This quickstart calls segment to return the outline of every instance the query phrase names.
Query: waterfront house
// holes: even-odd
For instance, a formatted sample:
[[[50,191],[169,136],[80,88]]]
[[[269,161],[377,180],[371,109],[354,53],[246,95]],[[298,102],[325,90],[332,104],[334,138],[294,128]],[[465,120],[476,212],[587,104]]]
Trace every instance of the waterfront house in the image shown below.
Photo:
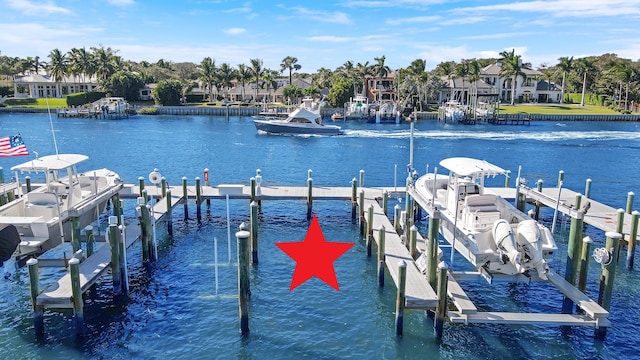
[[[92,91],[99,85],[96,77],[88,77],[83,75],[71,77],[69,76],[64,76],[61,81],[55,81],[49,74],[44,74],[30,73],[32,74],[17,77],[14,81],[14,98],[42,98],[46,97],[53,98],[62,98],[74,93]]]

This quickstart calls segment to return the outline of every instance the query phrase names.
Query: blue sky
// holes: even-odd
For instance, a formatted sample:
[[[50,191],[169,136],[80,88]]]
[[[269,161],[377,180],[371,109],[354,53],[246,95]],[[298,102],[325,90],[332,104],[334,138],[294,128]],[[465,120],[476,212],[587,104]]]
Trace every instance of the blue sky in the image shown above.
[[[65,52],[74,47],[109,46],[125,59],[154,62],[161,58],[175,62],[190,61],[198,64],[206,55],[214,58],[217,65],[226,62],[234,66],[249,62],[249,58],[262,58],[266,68],[278,69],[283,57],[295,56],[305,72],[313,72],[322,67],[333,69],[350,60],[356,63],[374,62],[375,57],[385,56],[387,65],[394,69],[408,66],[414,59],[425,59],[429,70],[442,61],[482,57],[497,57],[499,52],[513,49],[536,67],[542,64],[555,65],[560,56],[578,57],[614,53],[621,57],[636,60],[640,59],[640,0],[557,0],[517,1],[393,0],[240,1],[223,0],[0,0],[0,54],[11,56],[39,56],[45,60],[52,49],[57,48]]]

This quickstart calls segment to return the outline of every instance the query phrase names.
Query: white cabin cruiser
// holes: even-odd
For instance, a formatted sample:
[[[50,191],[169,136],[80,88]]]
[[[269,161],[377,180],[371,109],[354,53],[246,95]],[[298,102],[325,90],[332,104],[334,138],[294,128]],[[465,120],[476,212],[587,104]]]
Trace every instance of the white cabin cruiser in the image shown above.
[[[16,243],[15,237],[19,236],[16,255],[19,259],[33,254],[38,254],[50,249],[70,239],[71,229],[70,219],[79,218],[79,229],[91,224],[104,209],[108,200],[122,188],[123,184],[118,175],[112,171],[105,168],[78,173],[76,165],[88,159],[86,155],[74,154],[60,154],[40,157],[12,167],[11,170],[16,172],[16,180],[23,173],[44,173],[44,184],[0,207],[0,229],[3,233],[2,242]]]
[[[415,181],[416,196],[422,197],[422,203],[432,204],[440,211],[441,231],[442,235],[457,251],[482,272],[490,274],[523,275],[546,280],[549,268],[545,258],[558,249],[550,230],[532,219],[500,196],[485,191],[484,182],[485,177],[506,174],[505,170],[486,161],[462,157],[443,159],[439,164],[450,171],[450,176],[426,174]]]
[[[322,118],[320,112],[320,105],[313,102],[312,99],[304,99],[302,106],[291,112],[286,119],[254,119],[254,124],[257,130],[273,134],[291,134],[295,135],[299,134],[312,135],[338,135],[342,133],[341,127],[334,125],[326,125],[322,123]]]

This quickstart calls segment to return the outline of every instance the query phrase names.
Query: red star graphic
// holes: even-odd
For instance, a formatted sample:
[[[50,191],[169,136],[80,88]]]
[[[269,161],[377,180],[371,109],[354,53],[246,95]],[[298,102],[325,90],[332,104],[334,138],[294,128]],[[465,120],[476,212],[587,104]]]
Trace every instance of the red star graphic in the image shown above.
[[[290,257],[297,262],[290,287],[290,291],[315,276],[340,292],[333,262],[352,247],[355,243],[333,242],[326,242],[316,216],[314,215],[306,236],[303,242],[274,243],[278,247]]]

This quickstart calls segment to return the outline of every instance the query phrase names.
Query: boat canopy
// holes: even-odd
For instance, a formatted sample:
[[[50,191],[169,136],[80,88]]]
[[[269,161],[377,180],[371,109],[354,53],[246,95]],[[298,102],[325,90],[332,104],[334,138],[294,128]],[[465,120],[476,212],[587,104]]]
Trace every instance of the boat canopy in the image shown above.
[[[49,155],[37,158],[21,164],[12,167],[11,171],[32,172],[42,172],[64,170],[88,159],[88,156],[79,154],[60,154],[56,155]]]
[[[477,177],[494,176],[506,173],[505,170],[484,160],[462,157],[455,157],[442,160],[439,164],[459,176],[466,177],[466,176]]]

